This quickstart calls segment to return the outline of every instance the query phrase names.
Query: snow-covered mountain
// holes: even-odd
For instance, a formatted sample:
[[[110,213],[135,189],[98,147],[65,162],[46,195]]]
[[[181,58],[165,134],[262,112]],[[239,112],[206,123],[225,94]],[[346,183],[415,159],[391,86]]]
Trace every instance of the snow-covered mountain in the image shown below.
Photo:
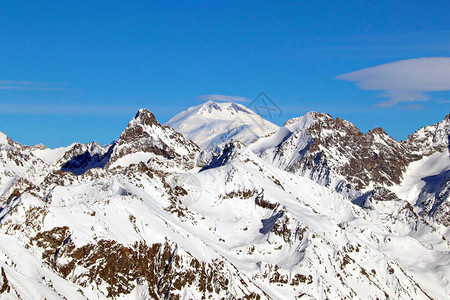
[[[360,190],[373,184],[390,185],[400,182],[401,176],[409,162],[418,158],[409,152],[403,144],[396,141],[389,136],[380,128],[376,128],[364,134],[353,124],[339,118],[334,119],[329,115],[315,112],[311,112],[302,117],[291,119],[274,135],[259,140],[251,145],[251,149],[260,156],[281,168],[295,173],[308,174],[311,178],[328,186],[332,184],[334,177],[343,177],[345,183],[354,189]],[[343,182],[339,182],[341,187]]]
[[[447,223],[449,196],[448,116],[443,122],[420,129],[405,142],[396,142],[380,129],[375,129],[364,135],[352,123],[314,112],[289,121],[276,132],[249,145],[235,139],[222,145],[219,152],[202,151],[197,145],[170,127],[160,124],[151,112],[142,109],[130,122],[115,143],[102,147],[96,144],[74,144],[66,148],[49,149],[44,146],[23,146],[0,134],[0,192],[0,298],[11,299],[292,299],[448,299],[450,295],[450,231]]]
[[[165,124],[184,134],[187,138],[193,141],[203,149],[210,150],[217,146],[222,145],[232,140],[239,141],[245,144],[249,144],[258,138],[266,135],[278,130],[278,126],[264,119],[250,109],[240,104],[234,103],[217,103],[213,101],[209,101],[205,103],[197,106],[191,107],[175,116]]]

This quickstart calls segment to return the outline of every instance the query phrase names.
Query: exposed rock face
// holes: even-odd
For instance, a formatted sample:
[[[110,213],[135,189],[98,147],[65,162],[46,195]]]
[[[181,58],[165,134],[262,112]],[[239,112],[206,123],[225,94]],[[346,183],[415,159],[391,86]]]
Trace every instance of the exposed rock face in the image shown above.
[[[288,157],[288,162],[282,162],[283,167],[290,172],[299,173],[309,172],[311,178],[326,185],[330,184],[330,172],[345,178],[346,182],[350,184],[352,188],[359,190],[367,187],[370,183],[390,185],[400,183],[402,174],[410,162],[421,157],[408,152],[406,146],[396,141],[389,136],[380,128],[376,128],[366,134],[361,133],[358,128],[351,123],[339,118],[333,119],[330,115],[312,112],[303,117],[292,119],[285,123],[284,132],[284,138],[279,143],[259,154],[260,156],[273,161],[282,161],[284,157]],[[264,139],[256,143],[264,143]]]
[[[309,161],[313,156],[317,157],[318,152],[323,151],[322,160],[327,160],[334,171],[345,176],[347,180],[357,189],[361,189],[367,186],[371,183],[391,185],[400,183],[401,177],[410,161],[418,158],[410,156],[402,146],[389,136],[380,128],[376,128],[364,135],[355,126],[349,122],[336,118],[336,120],[327,118],[323,120],[314,123],[310,130],[312,136],[314,141],[309,150]],[[334,151],[345,163],[336,160],[336,156],[330,151]],[[332,132],[328,135],[324,132]]]
[[[48,150],[49,148],[42,144],[36,144],[38,145],[34,145],[29,148],[33,151],[38,150]]]
[[[143,241],[136,242],[128,247],[113,240],[100,240],[95,243],[85,245],[77,248],[72,241],[69,227],[56,227],[49,231],[40,232],[31,240],[44,250],[43,258],[55,271],[65,278],[81,285],[106,286],[105,294],[109,298],[130,294],[136,286],[145,284],[150,298],[155,299],[183,299],[182,291],[187,285],[199,290],[205,298],[208,294],[222,294],[231,296],[227,289],[230,285],[229,272],[235,273],[235,270],[229,270],[223,262],[219,261],[208,263],[202,262],[186,253],[178,253],[177,245],[167,241],[150,245]],[[247,297],[256,297],[257,294],[247,290]],[[85,269],[83,273],[74,274],[76,269]],[[245,291],[246,286],[238,284]]]
[[[175,131],[170,127],[160,124],[152,113],[145,109],[141,109],[136,115],[121,135],[115,147],[108,165],[109,166],[121,158],[131,154],[140,153],[151,153],[162,158],[170,160],[177,159],[184,162],[191,161],[192,168],[192,162],[200,150],[194,142],[188,140],[181,134]]]
[[[261,144],[270,143],[273,136],[258,141],[250,147],[260,156],[294,173],[304,173],[309,170],[310,177],[326,185],[330,184],[329,176],[330,172],[343,177],[355,189],[359,190],[367,187],[371,184],[378,185],[391,185],[400,183],[403,173],[410,162],[418,160],[424,156],[447,148],[450,130],[449,115],[442,122],[420,129],[406,141],[398,142],[386,134],[382,128],[375,128],[364,135],[354,124],[339,118],[334,119],[329,115],[315,112],[311,112],[303,117],[292,119],[286,122],[284,127],[278,133],[281,137],[269,147],[265,147],[261,152]]]
[[[409,136],[407,140],[402,142],[410,153],[422,156],[424,155],[427,156],[432,154],[437,151],[438,152],[443,152],[446,148],[450,150],[450,113],[444,119],[444,120],[433,125],[423,127],[418,130],[413,134]]]
[[[397,201],[401,202],[401,199],[398,198],[397,195],[388,189],[383,187],[375,187],[374,189],[367,192],[360,196],[356,199],[352,201],[355,204],[368,209],[374,209],[373,205],[373,202],[386,201]]]

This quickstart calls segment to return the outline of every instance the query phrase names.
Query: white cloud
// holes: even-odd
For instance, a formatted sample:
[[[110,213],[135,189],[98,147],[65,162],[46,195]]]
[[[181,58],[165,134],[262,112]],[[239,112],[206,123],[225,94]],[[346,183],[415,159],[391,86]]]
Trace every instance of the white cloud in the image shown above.
[[[359,88],[366,90],[374,90],[385,91],[379,96],[389,98],[389,100],[379,103],[375,106],[389,107],[401,102],[422,101],[426,101],[430,99],[426,92],[450,91],[450,57],[430,57],[428,58],[422,58],[403,60],[376,66],[341,75],[335,77],[338,79],[356,82]]]
[[[220,102],[248,102],[249,100],[248,98],[237,96],[222,95],[216,94],[212,94],[208,95],[203,95],[199,96],[199,99],[202,101],[208,101],[210,100]]]
[[[68,90],[68,88],[62,87],[64,83],[47,82],[25,81],[24,81],[23,81],[0,80],[0,90]]]

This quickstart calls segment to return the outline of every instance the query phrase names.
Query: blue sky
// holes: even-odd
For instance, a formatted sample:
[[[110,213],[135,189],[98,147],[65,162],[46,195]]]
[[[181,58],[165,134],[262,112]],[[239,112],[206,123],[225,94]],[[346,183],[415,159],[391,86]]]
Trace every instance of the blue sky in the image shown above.
[[[441,121],[450,110],[450,85],[445,61],[436,74],[417,71],[417,77],[440,81],[440,87],[427,89],[433,82],[413,93],[409,83],[400,91],[377,84],[367,87],[365,75],[375,76],[381,82],[389,81],[390,65],[375,74],[370,70],[336,79],[341,75],[388,63],[425,57],[450,57],[450,1],[245,1],[191,1],[181,2],[163,1],[1,1],[0,9],[0,130],[19,142],[25,144],[43,143],[51,147],[67,145],[74,141],[107,143],[118,137],[138,108],[147,107],[162,123],[187,107],[200,104],[205,95],[224,95],[249,99],[247,104],[263,90],[283,111],[271,120],[280,125],[289,118],[299,116],[311,110],[329,113],[351,121],[364,132],[377,126],[382,127],[395,139],[402,139],[419,127]],[[392,93],[403,96],[402,101],[392,101]]]

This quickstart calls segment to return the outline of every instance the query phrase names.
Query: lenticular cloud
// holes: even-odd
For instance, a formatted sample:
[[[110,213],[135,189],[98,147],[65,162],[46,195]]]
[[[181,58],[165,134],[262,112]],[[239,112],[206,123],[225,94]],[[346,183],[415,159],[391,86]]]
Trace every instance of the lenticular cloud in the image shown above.
[[[388,100],[377,104],[377,106],[389,107],[400,102],[419,101],[424,101],[429,100],[428,92],[446,91],[450,90],[450,57],[429,57],[397,61],[368,68],[349,73],[343,74],[336,77],[338,79],[356,82],[359,88],[366,90],[379,90],[385,92],[380,96],[391,98]]]

